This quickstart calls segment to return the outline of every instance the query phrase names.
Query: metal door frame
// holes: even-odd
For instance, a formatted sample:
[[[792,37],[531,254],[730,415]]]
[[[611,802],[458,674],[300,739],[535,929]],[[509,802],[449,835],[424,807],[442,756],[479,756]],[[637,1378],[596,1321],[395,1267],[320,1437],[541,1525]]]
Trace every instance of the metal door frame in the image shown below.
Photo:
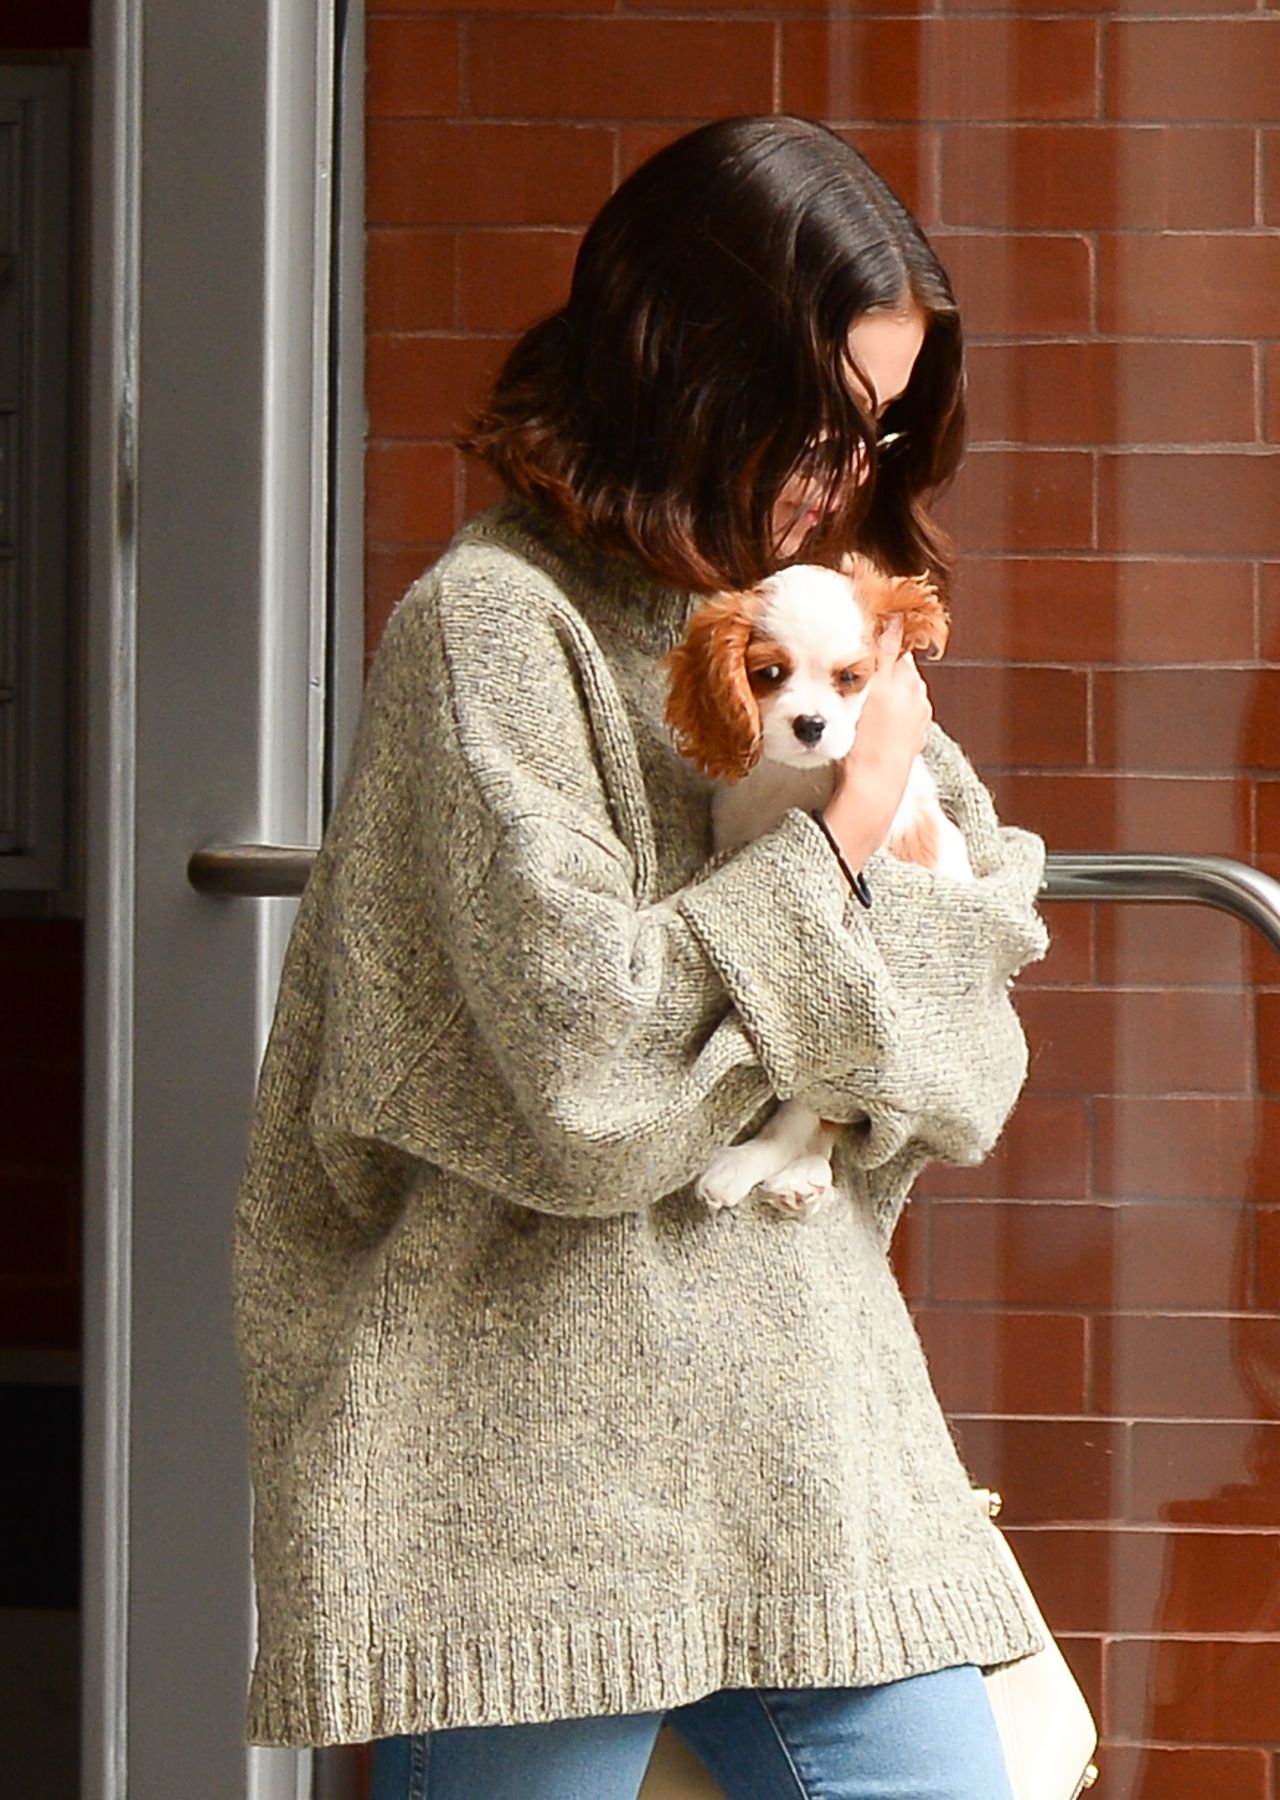
[[[184,879],[190,847],[211,835],[317,838],[334,770],[345,762],[362,688],[362,36],[359,4],[307,7],[298,0],[94,0],[87,680],[82,1794],[85,1800],[296,1800],[310,1789],[310,1755],[247,1748],[242,1717],[254,1626],[248,1554],[250,1501],[229,1299],[230,1217],[256,1075],[293,908],[258,904],[216,918]]]

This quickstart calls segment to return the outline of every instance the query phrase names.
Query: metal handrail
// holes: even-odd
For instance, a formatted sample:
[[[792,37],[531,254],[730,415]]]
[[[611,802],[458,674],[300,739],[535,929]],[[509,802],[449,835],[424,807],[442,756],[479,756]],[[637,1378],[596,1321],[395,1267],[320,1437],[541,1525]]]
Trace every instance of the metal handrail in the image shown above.
[[[1203,904],[1226,912],[1255,928],[1280,954],[1280,881],[1243,862],[1216,856],[1131,853],[1054,853],[1047,856],[1042,896],[1046,901],[1101,901]],[[315,847],[250,844],[209,845],[193,853],[186,868],[190,884],[201,893],[253,897],[289,897],[301,894],[316,856]]]
[[[1133,853],[1057,853],[1047,856],[1043,897],[1048,900],[1108,900],[1204,904],[1230,914],[1255,928],[1280,954],[1280,882],[1249,864],[1219,856]]]

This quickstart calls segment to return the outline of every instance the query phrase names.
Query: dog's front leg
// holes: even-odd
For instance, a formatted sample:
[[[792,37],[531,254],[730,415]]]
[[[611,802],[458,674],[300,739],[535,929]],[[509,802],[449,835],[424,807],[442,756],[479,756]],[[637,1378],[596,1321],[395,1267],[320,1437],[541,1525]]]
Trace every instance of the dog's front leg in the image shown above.
[[[811,1110],[795,1100],[783,1102],[755,1137],[717,1152],[694,1188],[700,1198],[715,1209],[738,1205],[757,1186],[763,1183],[774,1204],[787,1211],[807,1211],[815,1207],[831,1188],[832,1174],[827,1154],[835,1134]]]
[[[825,1121],[803,1108],[810,1127],[807,1138],[793,1160],[762,1183],[762,1192],[771,1205],[789,1215],[809,1217],[822,1205],[833,1190],[833,1175],[830,1154],[839,1130],[838,1126]]]

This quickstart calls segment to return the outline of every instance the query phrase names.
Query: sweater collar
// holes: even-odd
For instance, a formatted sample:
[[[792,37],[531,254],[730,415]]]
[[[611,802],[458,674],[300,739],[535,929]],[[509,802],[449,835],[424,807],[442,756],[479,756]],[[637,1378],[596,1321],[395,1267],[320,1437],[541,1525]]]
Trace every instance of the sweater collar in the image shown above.
[[[470,521],[467,532],[508,546],[545,569],[570,595],[588,619],[604,620],[639,646],[659,654],[679,643],[688,620],[706,596],[666,584],[635,560],[596,548],[575,537],[552,513],[519,497],[510,495]]]

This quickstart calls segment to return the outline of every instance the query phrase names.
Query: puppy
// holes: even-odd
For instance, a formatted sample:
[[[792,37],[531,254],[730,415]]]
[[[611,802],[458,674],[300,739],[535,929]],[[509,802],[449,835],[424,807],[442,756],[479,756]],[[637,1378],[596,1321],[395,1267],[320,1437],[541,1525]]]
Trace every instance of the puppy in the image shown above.
[[[791,565],[747,592],[716,595],[691,618],[682,642],[663,659],[670,675],[666,716],[681,752],[718,783],[711,801],[714,849],[738,847],[774,827],[790,807],[818,808],[830,798],[843,760],[853,743],[879,638],[891,616],[903,619],[903,650],[940,657],[950,634],[946,609],[927,577],[888,577],[865,558],[849,557],[840,571],[811,565]],[[806,1216],[816,1211],[832,1189],[830,1151],[839,1129],[793,1100],[782,1103],[755,1138],[718,1152],[696,1184],[696,1193],[714,1209],[739,1204],[757,1185],[779,1211]],[[935,783],[922,758],[916,757],[886,841],[888,852],[955,880],[973,879],[963,835],[941,808]]]

